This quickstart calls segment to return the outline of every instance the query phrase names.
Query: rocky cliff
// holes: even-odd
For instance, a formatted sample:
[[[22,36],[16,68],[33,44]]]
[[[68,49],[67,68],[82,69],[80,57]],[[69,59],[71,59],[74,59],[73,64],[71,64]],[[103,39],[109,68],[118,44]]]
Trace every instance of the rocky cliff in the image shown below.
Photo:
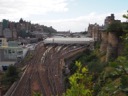
[[[106,62],[110,60],[115,59],[120,53],[121,55],[121,53],[123,49],[122,44],[119,40],[119,36],[115,33],[117,32],[102,32],[101,34],[102,38],[101,36],[102,39],[100,47],[100,51],[102,55],[103,53],[103,56],[105,56],[104,62]]]
[[[102,32],[101,34],[101,38],[102,42],[101,40],[100,51],[102,53],[106,53],[107,49],[106,51],[108,43],[108,33],[106,32]]]

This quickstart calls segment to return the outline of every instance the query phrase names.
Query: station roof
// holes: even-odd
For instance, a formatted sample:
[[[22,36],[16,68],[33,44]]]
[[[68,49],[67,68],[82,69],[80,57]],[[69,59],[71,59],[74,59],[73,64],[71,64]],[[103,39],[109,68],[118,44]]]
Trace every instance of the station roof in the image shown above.
[[[44,40],[44,43],[56,43],[60,44],[58,43],[67,44],[73,44],[71,43],[83,44],[89,42],[93,42],[95,40],[92,38],[48,38]]]

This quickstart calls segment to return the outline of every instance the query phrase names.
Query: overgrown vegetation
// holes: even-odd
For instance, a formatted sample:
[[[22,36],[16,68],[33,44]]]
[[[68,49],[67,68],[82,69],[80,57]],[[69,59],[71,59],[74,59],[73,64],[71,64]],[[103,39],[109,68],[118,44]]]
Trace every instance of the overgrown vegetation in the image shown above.
[[[32,96],[42,96],[44,95],[40,95],[42,94],[38,92],[34,92]]]
[[[95,83],[94,88],[95,96],[127,96],[128,92],[128,52],[127,54],[128,50],[128,43],[127,45],[128,39],[127,40],[128,36],[127,34],[128,30],[128,23],[126,22],[121,24],[116,24],[116,26],[112,25],[110,25],[111,29],[115,32],[116,31],[117,36],[123,35],[122,36],[122,42],[124,46],[124,52],[122,52],[123,54],[116,59],[108,62],[107,66],[104,69],[98,77],[98,78]],[[126,16],[128,20],[128,14],[126,15],[124,15],[125,18]],[[122,32],[123,29],[123,34],[119,34]]]
[[[88,73],[88,71],[86,67],[82,67],[81,63],[80,62],[76,62],[77,69],[75,73],[74,74],[70,76],[69,80],[70,86],[69,90],[68,88],[65,94],[62,95],[64,96],[92,96],[92,90],[91,86],[92,86],[91,78],[92,78]]]
[[[19,78],[18,73],[19,75],[19,72],[17,68],[14,66],[12,65],[11,64],[3,75],[1,82],[3,89],[4,92],[8,91],[7,90],[11,85],[12,84]]]
[[[117,36],[121,36],[122,34],[123,28],[122,30],[122,25],[120,21],[114,21],[110,24],[109,25],[107,29],[107,32],[112,32],[116,34]]]
[[[2,88],[2,93],[3,95],[6,91],[7,93],[7,91],[14,82],[17,81],[22,73],[22,70],[21,72],[22,69],[19,69],[23,67],[24,68],[23,66],[25,66],[25,64],[31,60],[33,56],[33,53],[32,52],[28,52],[25,58],[18,64],[14,66],[15,65],[12,65],[8,66],[6,71],[4,72],[2,72],[0,80]]]
[[[19,73],[17,68],[15,66],[11,65],[10,65],[5,73],[4,73],[2,82],[5,84],[11,84],[18,79],[18,73]]]
[[[92,77],[92,81],[93,83],[91,87],[92,87],[93,93],[90,95],[97,96],[128,96],[128,22],[126,22],[122,23],[116,22],[114,22],[109,26],[108,31],[115,32],[115,33],[118,37],[121,36],[121,43],[123,43],[124,50],[123,50],[122,54],[117,57],[117,58],[107,62],[106,63],[102,62],[101,61],[100,59],[102,56],[99,51],[99,44],[97,43],[94,51],[92,51],[88,50],[81,55],[81,56],[76,59],[76,61],[80,61],[82,65],[80,65],[84,68],[86,66],[88,70],[88,75],[91,75]],[[78,71],[77,70],[78,66],[75,65],[75,59],[73,62],[69,67],[72,75],[69,79],[69,83],[70,82],[72,81],[71,77],[72,78],[76,80],[77,76],[75,75]],[[70,86],[70,90],[65,92],[72,95],[65,95],[68,96],[91,96],[89,95],[74,95],[78,93],[75,93],[78,89],[72,89],[73,85],[70,83],[71,88]],[[128,13],[125,15],[122,16],[128,20]],[[86,78],[83,78],[86,80],[88,77],[85,75]],[[81,82],[80,82],[76,85],[79,86]],[[71,94],[71,93],[75,92],[73,93],[75,94]],[[85,90],[87,90],[86,87]],[[75,91],[71,91],[72,90],[73,90]],[[73,76],[75,77],[72,77]]]

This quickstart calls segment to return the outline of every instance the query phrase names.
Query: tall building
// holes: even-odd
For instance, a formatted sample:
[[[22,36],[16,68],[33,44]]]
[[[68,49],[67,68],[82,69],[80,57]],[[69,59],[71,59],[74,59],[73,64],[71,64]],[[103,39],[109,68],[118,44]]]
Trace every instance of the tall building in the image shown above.
[[[2,23],[3,29],[4,31],[4,29],[9,27],[9,21],[5,19],[3,19]]]
[[[19,60],[23,58],[23,48],[18,45],[18,42],[14,41],[9,41],[8,43],[6,38],[0,38],[0,52],[1,50],[0,57],[0,61],[15,61]]]
[[[101,39],[101,32],[102,26],[100,26],[96,23],[94,24],[89,24],[88,31],[89,35],[96,41],[100,41]]]
[[[12,37],[12,32],[9,28],[5,28],[3,31],[3,36],[8,39],[11,39]]]
[[[110,14],[112,15],[106,17],[104,21],[104,28],[107,29],[108,25],[115,20],[115,18],[114,14]]]
[[[2,36],[3,35],[2,30],[2,22],[0,22],[0,36]]]

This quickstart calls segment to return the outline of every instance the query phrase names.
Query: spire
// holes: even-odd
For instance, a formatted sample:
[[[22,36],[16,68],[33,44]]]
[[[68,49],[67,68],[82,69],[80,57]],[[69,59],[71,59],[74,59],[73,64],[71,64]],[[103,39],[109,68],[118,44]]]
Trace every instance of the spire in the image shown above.
[[[23,23],[23,19],[21,18],[19,21],[19,23]]]

